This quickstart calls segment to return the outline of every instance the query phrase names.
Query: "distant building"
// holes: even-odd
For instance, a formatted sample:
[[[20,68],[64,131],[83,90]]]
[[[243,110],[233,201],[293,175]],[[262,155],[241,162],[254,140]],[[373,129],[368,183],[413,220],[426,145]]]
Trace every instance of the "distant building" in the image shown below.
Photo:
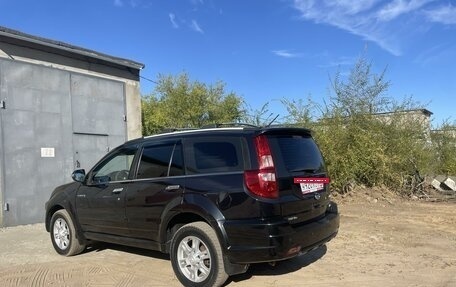
[[[392,119],[399,121],[405,124],[417,124],[429,131],[431,127],[431,121],[430,117],[431,117],[433,113],[426,109],[413,109],[409,110],[379,113],[374,114],[375,117],[382,118],[388,122]]]
[[[430,138],[431,132],[431,117],[433,113],[426,109],[412,109],[408,110],[398,111],[393,112],[377,113],[373,115],[379,118],[388,123],[393,119],[398,125],[405,126],[411,126],[409,125],[415,126],[421,129],[424,133],[425,138],[429,141],[432,139]]]
[[[452,128],[441,129],[431,130],[431,134],[433,134],[444,135],[450,138],[456,139],[456,127]]]
[[[393,120],[401,124],[406,125],[412,124],[413,125],[418,125],[424,129],[425,131],[429,132],[431,127],[431,117],[433,113],[426,109],[412,109],[406,110],[389,112],[385,112],[370,114],[365,116],[371,116],[374,118],[376,118],[385,123],[389,123]],[[318,124],[321,126],[324,126],[333,119],[331,118],[324,118],[319,120]],[[343,121],[351,117],[343,117],[342,119]]]
[[[0,26],[0,226],[11,226],[44,221],[44,204],[55,186],[71,181],[70,174],[76,168],[90,169],[95,162],[109,150],[129,139],[141,137],[141,107],[139,87],[140,69],[145,68],[143,64],[129,60],[115,57],[57,41],[34,36]]]

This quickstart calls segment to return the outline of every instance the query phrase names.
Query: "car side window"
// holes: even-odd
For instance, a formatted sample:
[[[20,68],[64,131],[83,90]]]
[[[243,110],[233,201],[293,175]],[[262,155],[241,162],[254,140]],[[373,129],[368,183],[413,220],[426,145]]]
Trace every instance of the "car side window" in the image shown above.
[[[96,168],[92,173],[92,182],[96,184],[127,180],[129,177],[130,169],[135,155],[136,149],[128,148],[130,149],[124,149],[114,154],[108,158],[98,166]]]
[[[181,144],[177,143],[169,143],[171,144],[166,144],[144,147],[141,157],[138,170],[137,178],[140,179],[152,178],[184,175]]]
[[[212,138],[201,139],[189,141],[189,147],[186,153],[188,158],[186,162],[189,173],[195,174],[238,171],[243,170],[242,149],[240,140],[235,138],[226,138],[222,139]]]

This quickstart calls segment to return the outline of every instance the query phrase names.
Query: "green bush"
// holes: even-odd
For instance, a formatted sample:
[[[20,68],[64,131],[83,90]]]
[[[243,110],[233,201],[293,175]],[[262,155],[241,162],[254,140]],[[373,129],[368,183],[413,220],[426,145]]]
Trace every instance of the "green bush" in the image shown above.
[[[423,180],[420,174],[426,174],[432,171],[433,146],[430,144],[429,123],[412,114],[403,113],[404,110],[417,109],[422,108],[408,99],[399,104],[385,95],[390,83],[384,79],[385,71],[378,75],[371,72],[371,64],[363,58],[359,58],[347,78],[337,73],[332,81],[332,95],[325,106],[312,105],[297,101],[282,101],[286,106],[290,114],[285,118],[298,119],[296,122],[290,121],[288,123],[310,127],[314,132],[314,136],[321,149],[326,161],[328,171],[332,179],[332,189],[341,193],[347,192],[357,185],[361,185],[369,187],[382,186],[403,193],[409,194],[415,192]],[[309,121],[309,119],[317,117],[311,113],[316,110],[322,111],[317,120]],[[300,102],[300,108],[291,107]],[[444,151],[441,156],[448,157]],[[383,113],[394,111],[397,113]]]
[[[157,84],[153,92],[149,95],[142,98],[142,115],[143,135],[150,135],[171,128],[198,128],[209,124],[239,121],[243,115],[242,104],[242,98],[231,92],[226,92],[224,82],[219,82],[212,84],[207,84],[197,81],[192,81],[185,72],[175,76],[171,75],[161,75],[158,77]]]
[[[315,124],[314,128],[316,141],[319,145],[326,160],[328,171],[332,178],[332,188],[341,193],[348,192],[354,185],[362,185],[370,187],[377,186],[384,186],[394,190],[410,194],[416,186],[410,186],[410,180],[417,175],[429,172],[429,163],[431,159],[431,148],[428,144],[425,133],[422,127],[414,125],[400,124],[401,119],[392,119],[388,122],[372,115],[357,115],[347,118],[333,118],[326,120],[324,124]]]
[[[435,172],[439,174],[452,175],[456,175],[456,124],[443,123],[441,127],[440,127],[431,134],[432,141],[434,149],[434,154],[436,161]]]

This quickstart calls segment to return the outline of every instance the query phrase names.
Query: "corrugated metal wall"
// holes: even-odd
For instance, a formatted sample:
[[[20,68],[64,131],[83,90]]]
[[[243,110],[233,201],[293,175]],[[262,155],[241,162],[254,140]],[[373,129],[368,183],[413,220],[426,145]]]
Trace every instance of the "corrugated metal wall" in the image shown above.
[[[79,167],[88,169],[110,149],[126,141],[125,104],[125,89],[123,83],[28,63],[4,59],[0,59],[0,100],[4,102],[4,108],[0,108],[0,186],[2,202],[2,216],[0,226],[12,226],[40,222],[44,222],[44,204],[55,187],[71,180],[70,175],[74,168]]]

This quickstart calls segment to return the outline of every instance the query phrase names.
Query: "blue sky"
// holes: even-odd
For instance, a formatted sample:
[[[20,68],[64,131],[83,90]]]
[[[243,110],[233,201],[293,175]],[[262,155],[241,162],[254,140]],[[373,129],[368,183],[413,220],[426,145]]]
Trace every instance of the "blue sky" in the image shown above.
[[[257,108],[270,101],[270,111],[285,114],[278,100],[284,98],[297,99],[310,97],[315,101],[320,102],[329,95],[329,79],[339,69],[345,74],[364,51],[373,64],[374,72],[379,73],[387,66],[387,77],[392,83],[387,95],[399,100],[410,95],[434,113],[434,126],[446,119],[456,120],[456,0],[290,0],[161,0],[81,0],[75,1],[49,0],[45,1],[25,0],[0,0],[0,25],[27,33],[61,41],[144,63],[146,67],[140,74],[154,81],[158,74],[177,74],[186,70],[192,79],[210,83],[221,80],[227,84],[227,89],[241,95],[251,107]],[[152,91],[155,84],[142,79],[141,90],[145,95]]]

